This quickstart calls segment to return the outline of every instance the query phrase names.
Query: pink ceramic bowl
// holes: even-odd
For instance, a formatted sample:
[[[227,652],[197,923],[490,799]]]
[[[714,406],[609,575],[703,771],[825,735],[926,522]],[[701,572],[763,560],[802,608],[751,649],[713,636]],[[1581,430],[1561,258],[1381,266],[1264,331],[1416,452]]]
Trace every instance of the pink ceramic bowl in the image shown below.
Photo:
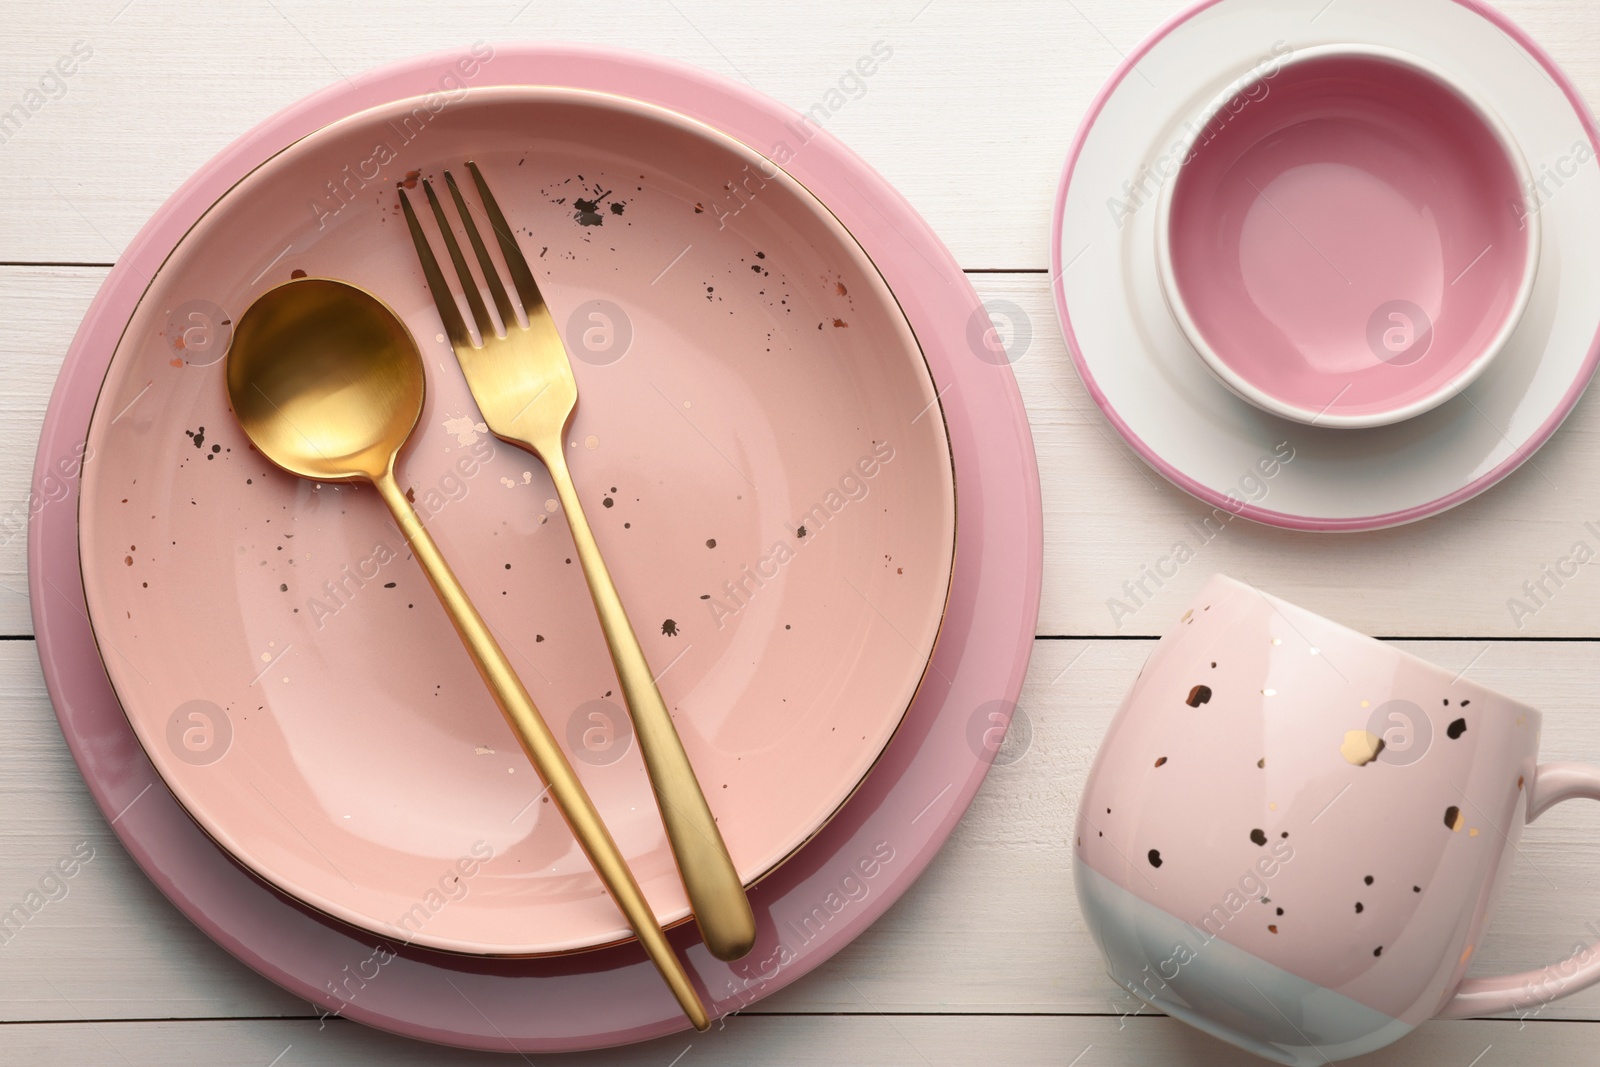
[[[1506,126],[1462,82],[1423,59],[1390,48],[1331,44],[1295,51],[1280,43],[1269,57],[1232,83],[1185,129],[1165,171],[1156,230],[1160,279],[1169,308],[1195,349],[1219,379],[1240,397],[1286,419],[1329,427],[1360,428],[1399,422],[1440,405],[1470,384],[1506,345],[1530,298],[1538,269],[1539,218],[1524,206],[1533,181],[1526,161]]]

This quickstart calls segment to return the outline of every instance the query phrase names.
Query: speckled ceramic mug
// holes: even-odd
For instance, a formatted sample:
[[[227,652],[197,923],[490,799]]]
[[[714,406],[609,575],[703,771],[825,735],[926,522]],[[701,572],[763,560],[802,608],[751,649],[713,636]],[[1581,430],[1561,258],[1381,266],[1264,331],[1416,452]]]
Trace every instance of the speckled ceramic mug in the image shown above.
[[[1563,799],[1600,796],[1600,770],[1573,764],[1536,764],[1540,712],[1420,659],[1226,577],[1215,576],[1157,645],[1116,715],[1088,777],[1076,826],[1075,880],[1082,911],[1117,982],[1158,1009],[1270,1060],[1304,1066],[1360,1055],[1396,1040],[1427,1019],[1513,1011],[1576,992],[1600,980],[1600,950],[1591,945],[1560,964],[1509,977],[1463,980],[1524,824]]]

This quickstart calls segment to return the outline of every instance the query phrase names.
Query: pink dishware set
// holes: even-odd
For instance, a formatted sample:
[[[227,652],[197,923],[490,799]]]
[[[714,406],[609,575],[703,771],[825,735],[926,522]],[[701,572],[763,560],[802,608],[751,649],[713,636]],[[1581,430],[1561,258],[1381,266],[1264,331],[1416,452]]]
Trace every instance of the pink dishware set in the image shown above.
[[[325,1011],[429,1042],[531,1054],[605,1047],[670,1034],[688,1025],[461,651],[406,543],[370,491],[288,477],[241,432],[222,382],[234,326],[260,295],[300,277],[343,279],[383,298],[415,340],[427,378],[421,416],[394,472],[562,744],[712,1017],[739,1011],[818,967],[878,918],[927,867],[979,789],[1019,695],[1034,640],[1043,569],[1040,486],[1026,414],[1009,365],[968,340],[985,308],[939,238],[891,186],[834,138],[753,89],[662,59],[590,46],[479,44],[378,70],[314,94],[252,129],[191,177],[137,235],[91,305],[59,376],[37,453],[41,477],[63,454],[83,457],[75,507],[33,512],[28,561],[38,648],[62,730],[93,795],[131,855],[181,911],[244,962]],[[1051,273],[1057,312],[1078,375],[1109,423],[1157,472],[1201,500],[1266,525],[1325,532],[1375,530],[1439,513],[1503,480],[1547,440],[1583,394],[1600,350],[1600,134],[1575,88],[1535,42],[1479,0],[1341,0],[1318,13],[1272,0],[1204,0],[1130,52],[1079,124],[1054,205]],[[1525,824],[1565,798],[1600,798],[1600,769],[1538,761],[1540,712],[1231,578],[1212,577],[1156,644],[1112,722],[1079,801],[1071,867],[1082,914],[1115,984],[1157,1009],[1271,1061],[1311,1065],[1366,1054],[1426,1021],[1511,1011],[1600,982],[1597,952],[1521,976],[1467,977]],[[486,426],[453,356],[401,213],[468,158],[490,182],[562,336],[581,398],[563,442],[580,496],[757,921],[750,952],[726,961],[701,944],[550,477]],[[1234,495],[1238,475],[1289,441],[1269,507]]]

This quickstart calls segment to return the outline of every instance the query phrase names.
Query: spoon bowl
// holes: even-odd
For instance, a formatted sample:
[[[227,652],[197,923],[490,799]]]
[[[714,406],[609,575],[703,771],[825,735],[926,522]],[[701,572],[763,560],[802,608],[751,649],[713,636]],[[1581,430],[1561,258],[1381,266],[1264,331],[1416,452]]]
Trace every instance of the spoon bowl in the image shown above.
[[[252,304],[236,325],[226,364],[227,387],[236,417],[256,447],[274,463],[299,477],[328,481],[359,479],[375,481],[391,469],[395,457],[420,419],[425,390],[425,372],[419,349],[403,322],[383,301],[355,286],[331,279],[305,278],[288,281],[264,293]]]

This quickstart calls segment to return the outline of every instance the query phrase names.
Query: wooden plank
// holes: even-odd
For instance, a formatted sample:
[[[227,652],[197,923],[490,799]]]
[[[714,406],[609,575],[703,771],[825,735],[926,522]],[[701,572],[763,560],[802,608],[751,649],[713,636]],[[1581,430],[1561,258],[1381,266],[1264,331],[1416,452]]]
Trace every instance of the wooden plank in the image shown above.
[[[830,116],[827,127],[891,180],[936,227],[964,267],[1045,268],[1053,191],[1073,136],[1097,90],[1128,51],[1185,4],[1185,0],[1019,0],[987,5],[981,15],[952,0],[899,0],[882,4],[726,5],[710,0],[618,0],[598,19],[584,4],[524,4],[510,0],[395,0],[376,18],[368,8],[284,0],[272,4],[194,5],[183,0],[109,0],[66,6],[33,0],[9,3],[0,52],[0,112],[19,102],[79,40],[94,51],[77,68],[0,148],[0,262],[110,262],[178,184],[241,133],[311,91],[405,57],[486,41],[538,39],[584,41],[652,51],[748,83],[800,111],[815,106],[874,41],[885,40],[895,53],[864,89]],[[1499,5],[1550,49],[1592,100],[1600,89],[1600,9],[1586,0],[1507,0]]]
[[[924,878],[866,934],[806,980],[762,1002],[752,1012],[1119,1013],[1137,1008],[1104,974],[1097,950],[1081,921],[1071,883],[1069,842],[1084,777],[1112,714],[1152,646],[1148,641],[1040,641],[1022,705],[1032,739],[1013,762],[995,767],[969,813]],[[0,778],[0,906],[17,902],[54,863],[85,841],[95,850],[63,899],[48,906],[0,951],[0,1021],[306,1015],[310,1009],[224,954],[166,902],[130,861],[94,808],[59,735],[27,641],[0,645],[0,736],[6,739],[8,773]],[[1543,817],[1521,844],[1509,888],[1473,968],[1480,975],[1542,966],[1570,952],[1597,907],[1591,888],[1600,880],[1600,854],[1593,848],[1595,812],[1564,804]],[[1438,641],[1404,646],[1545,709],[1544,757],[1600,761],[1600,721],[1592,713],[1600,666],[1587,643],[1470,644]],[[1550,1005],[1543,1019],[1600,1019],[1600,989]]]
[[[604,1052],[528,1057],[543,1067],[715,1067],[758,1063],[802,1067],[969,1067],[975,1064],[1065,1067],[1172,1067],[1236,1067],[1263,1062],[1177,1021],[1162,1017],[961,1017],[870,1015],[866,1016],[737,1017],[706,1034],[675,1036]],[[196,1022],[81,1022],[0,1026],[0,1063],[23,1065],[66,1062],[85,1067],[164,1067],[175,1062],[204,1063],[211,1067],[338,1067],[368,1063],[396,1067],[479,1067],[516,1062],[499,1053],[443,1049],[337,1021],[320,1030],[314,1020],[209,1020]],[[1428,1024],[1385,1050],[1345,1062],[1352,1067],[1503,1067],[1509,1063],[1576,1064],[1593,1062],[1593,1028],[1544,1022],[1473,1021]]]
[[[1507,603],[1524,598],[1523,583],[1545,581],[1540,574],[1581,540],[1600,555],[1600,540],[1583,525],[1600,517],[1600,408],[1585,402],[1531,464],[1485,495],[1439,517],[1387,531],[1344,536],[1289,532],[1240,521],[1231,525],[1161,588],[1131,617],[1113,615],[1107,603],[1133,581],[1212,510],[1153,473],[1112,430],[1085,392],[1066,353],[1044,275],[972,275],[985,301],[1009,301],[1022,309],[1033,339],[1015,366],[1033,429],[1041,471],[1046,531],[1044,595],[1038,632],[1043,635],[1158,635],[1211,573],[1226,572],[1367,632],[1387,636],[1600,637],[1600,564],[1582,568],[1531,615],[1514,615]],[[37,436],[56,369],[105,271],[101,268],[0,268],[0,351],[8,354],[11,369],[0,382],[0,634],[32,633],[26,605],[24,538],[10,533],[26,516]]]

